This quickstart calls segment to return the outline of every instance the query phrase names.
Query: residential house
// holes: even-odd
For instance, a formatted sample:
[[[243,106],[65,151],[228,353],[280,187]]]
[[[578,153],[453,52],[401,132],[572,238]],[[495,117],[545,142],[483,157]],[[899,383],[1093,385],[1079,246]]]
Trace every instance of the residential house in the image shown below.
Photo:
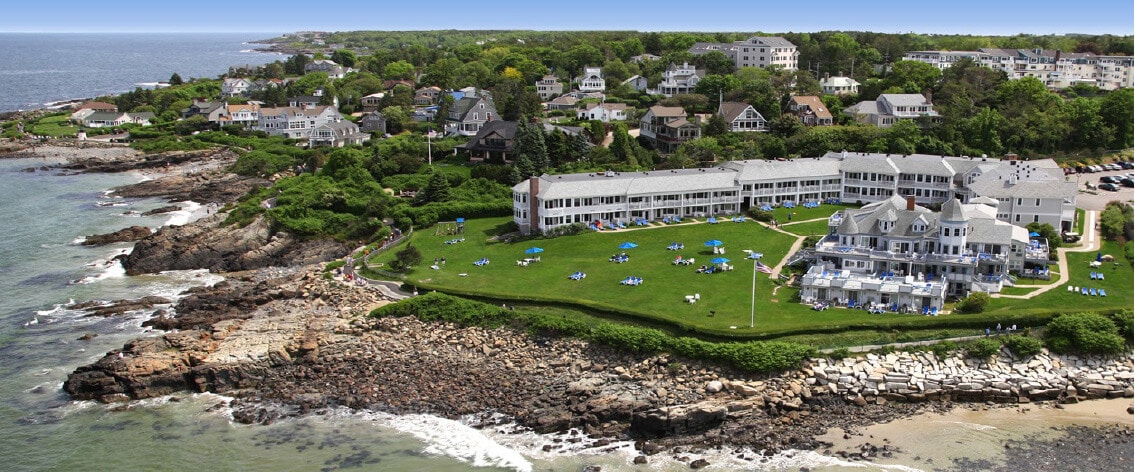
[[[338,79],[344,78],[347,73],[350,72],[350,69],[342,66],[330,60],[322,59],[318,59],[305,64],[305,73],[316,72],[322,72],[327,74],[329,78]]]
[[[683,63],[680,67],[672,64],[662,74],[662,79],[657,88],[657,93],[669,97],[680,94],[684,94],[693,93],[695,87],[702,77],[706,75],[705,71],[696,70],[695,67],[687,63]]]
[[[577,115],[577,119],[596,120],[606,123],[614,121],[626,121],[628,108],[625,103],[592,103],[579,110]]]
[[[766,119],[753,107],[747,103],[735,102],[722,102],[719,107],[719,114],[723,117],[729,132],[741,132],[758,131],[765,132],[769,130],[768,123]]]
[[[361,131],[358,125],[344,118],[340,114],[339,118],[321,124],[312,129],[309,138],[309,147],[342,147],[346,145],[359,145],[369,140],[370,135]]]
[[[306,96],[288,97],[288,106],[293,107],[300,107],[300,108],[320,106],[324,99],[323,90],[321,89],[315,91],[314,95]],[[331,96],[330,105],[337,109],[339,106],[338,96]]]
[[[260,108],[260,117],[254,129],[265,132],[273,136],[282,136],[286,138],[301,139],[309,139],[313,130],[327,123],[341,119],[341,115],[335,108],[328,106],[317,106],[308,108],[290,107]]]
[[[259,119],[260,113],[260,103],[252,102],[247,104],[226,104],[224,114],[220,119],[220,124],[234,124],[250,128],[255,126]]]
[[[789,104],[789,110],[797,116],[803,124],[810,126],[829,126],[834,124],[833,116],[830,111],[818,96],[793,96]]]
[[[579,99],[569,95],[562,95],[544,103],[545,109],[549,111],[558,110],[566,111],[575,110]]]
[[[196,116],[204,116],[206,120],[212,123],[216,123],[221,121],[222,117],[226,115],[226,103],[219,101],[200,101],[194,100],[187,109],[182,110],[181,115],[184,120]]]
[[[632,56],[629,59],[630,62],[637,63],[642,63],[648,61],[655,61],[663,59],[659,56],[647,53],[645,53],[640,55]]]
[[[680,107],[668,107],[657,105],[650,108],[640,120],[640,136],[648,140],[661,153],[672,153],[684,142],[701,137],[701,128],[698,124],[688,121],[684,109]]]
[[[883,94],[873,101],[864,101],[845,109],[844,113],[854,117],[861,123],[872,124],[881,127],[890,127],[900,120],[911,120],[922,117],[935,119],[939,116],[927,98],[920,94]]]
[[[414,90],[415,85],[414,81],[410,80],[402,79],[397,80],[384,80],[382,83],[383,90],[389,92],[393,90],[396,86],[400,85],[404,85],[412,90]]]
[[[364,96],[361,101],[364,113],[368,113],[378,111],[382,104],[385,94],[384,92],[379,92]]]
[[[143,126],[149,126],[155,117],[154,113],[150,112],[127,113],[123,112],[99,111],[95,111],[82,117],[77,123],[88,128],[115,127],[130,124],[135,124]]]
[[[849,77],[839,76],[831,77],[826,75],[820,82],[822,93],[830,95],[854,95],[859,93],[859,89],[860,83]]]
[[[364,132],[375,133],[382,135],[386,134],[387,130],[386,118],[379,112],[376,111],[364,114],[360,121],[360,130]]]
[[[446,133],[467,136],[474,136],[485,123],[499,118],[491,96],[483,92],[467,95],[456,101],[450,109],[446,127]]]
[[[578,86],[578,90],[582,92],[601,92],[605,90],[605,81],[600,67],[584,67],[583,74],[576,79]]]
[[[516,145],[515,139],[518,123],[514,121],[496,120],[484,124],[472,139],[462,146],[469,152],[470,159],[476,161],[486,161],[502,163],[510,161]]]
[[[253,85],[250,80],[243,78],[226,78],[222,81],[221,88],[221,98],[225,98],[247,96],[251,90]]]
[[[639,75],[635,75],[627,79],[622,82],[621,85],[627,85],[632,89],[638,91],[645,91],[648,87],[648,82],[646,78]]]
[[[102,102],[98,102],[91,101],[82,104],[75,108],[69,119],[75,123],[79,123],[88,116],[96,112],[117,112],[117,106],[113,104]]]
[[[547,75],[535,82],[537,94],[542,100],[547,100],[563,93],[563,85],[555,75]]]
[[[428,106],[437,104],[442,91],[438,86],[428,86],[426,87],[422,87],[416,90],[413,101],[414,105],[419,106]]]
[[[1009,79],[1032,77],[1042,81],[1048,88],[1058,90],[1078,84],[1086,84],[1109,90],[1135,87],[1135,56],[1103,56],[1088,52],[1065,52],[1057,50],[980,48],[976,51],[908,51],[902,59],[930,64],[941,69],[946,69],[962,59],[969,59],[976,63],[1005,73]]]

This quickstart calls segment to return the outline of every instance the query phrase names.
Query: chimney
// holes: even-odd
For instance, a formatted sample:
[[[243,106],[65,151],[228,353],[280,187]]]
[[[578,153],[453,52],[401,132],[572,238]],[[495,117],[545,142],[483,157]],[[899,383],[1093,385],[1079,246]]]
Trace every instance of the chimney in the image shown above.
[[[539,232],[541,219],[539,215],[539,207],[537,199],[539,191],[539,178],[535,176],[529,177],[529,218],[530,222],[529,229],[529,233]]]
[[[915,208],[915,196],[906,196],[906,210],[909,211],[913,211]]]
[[[830,78],[830,74],[826,72],[824,74],[824,78],[825,80]]]

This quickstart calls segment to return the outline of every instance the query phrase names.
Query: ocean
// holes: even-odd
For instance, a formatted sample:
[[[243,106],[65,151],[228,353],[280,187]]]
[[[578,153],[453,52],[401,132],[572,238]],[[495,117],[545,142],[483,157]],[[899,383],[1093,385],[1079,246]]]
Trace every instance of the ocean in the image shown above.
[[[173,298],[189,287],[219,282],[221,277],[198,270],[129,277],[112,258],[131,249],[130,243],[91,248],[80,244],[84,236],[110,232],[132,225],[159,226],[189,222],[199,206],[185,201],[181,212],[142,218],[141,212],[166,204],[158,199],[118,199],[109,189],[143,179],[140,174],[76,174],[46,169],[54,161],[36,158],[0,159],[0,333],[0,469],[8,471],[331,471],[335,470],[522,471],[579,471],[591,464],[605,471],[644,470],[631,462],[637,454],[630,443],[616,443],[601,449],[585,449],[570,440],[515,431],[507,426],[494,430],[476,430],[462,422],[424,415],[393,416],[376,412],[333,411],[265,426],[232,423],[221,396],[188,394],[117,405],[73,401],[60,389],[68,373],[132,339],[160,334],[140,327],[151,312],[137,312],[111,318],[91,318],[65,307],[72,301],[125,299],[155,294]],[[6,66],[0,73],[0,110],[36,106],[50,101],[127,90],[140,83],[163,80],[176,71],[183,76],[216,76],[232,64],[272,60],[276,57],[241,52],[254,37],[235,35],[0,35],[0,58]],[[755,463],[737,459],[735,450],[709,453],[710,470],[931,470],[955,457],[997,457],[1003,441],[1068,421],[1038,416],[1004,419],[978,415],[956,422],[903,424],[893,440],[934,445],[935,465],[902,456],[872,466],[805,451],[786,452]],[[651,457],[649,470],[669,471],[689,470],[689,465],[666,453]],[[550,442],[561,446],[552,452],[542,450]]]
[[[247,43],[271,36],[260,33],[0,33],[0,108],[0,112],[40,108],[57,101],[121,93],[167,81],[174,72],[187,81],[191,78],[215,78],[227,72],[230,66],[250,64],[257,65],[287,59],[282,55],[252,52],[257,45]]]

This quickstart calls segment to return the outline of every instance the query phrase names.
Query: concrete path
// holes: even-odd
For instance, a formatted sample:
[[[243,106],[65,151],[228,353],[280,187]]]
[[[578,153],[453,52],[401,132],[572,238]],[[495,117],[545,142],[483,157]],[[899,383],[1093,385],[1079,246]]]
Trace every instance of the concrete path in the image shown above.
[[[1086,233],[1078,246],[1057,248],[1057,261],[1059,276],[1056,280],[1044,285],[1029,285],[1024,287],[1037,288],[1026,295],[991,294],[991,298],[1024,299],[1029,299],[1052,290],[1063,287],[1070,280],[1070,270],[1067,259],[1067,252],[1089,252],[1098,250],[1100,246],[1099,236],[1095,228],[1095,222],[1100,212],[1090,210],[1085,212],[1084,232]]]

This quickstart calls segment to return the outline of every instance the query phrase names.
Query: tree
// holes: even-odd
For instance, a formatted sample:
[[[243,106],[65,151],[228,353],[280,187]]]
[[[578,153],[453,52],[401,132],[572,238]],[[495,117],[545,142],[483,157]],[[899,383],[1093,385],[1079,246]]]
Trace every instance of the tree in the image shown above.
[[[707,136],[711,136],[715,137],[723,135],[729,130],[723,116],[719,113],[713,113],[707,121],[705,126],[704,133]]]
[[[450,185],[448,180],[444,173],[431,169],[430,174],[431,174],[426,186],[420,189],[416,195],[414,202],[418,206],[433,202],[441,202],[448,201],[450,197]]]
[[[735,62],[722,52],[718,51],[710,51],[696,58],[695,65],[699,66],[705,70],[708,75],[728,75],[733,73],[735,69]]]
[[[381,110],[382,116],[386,119],[387,125],[387,132],[392,135],[401,133],[409,122],[409,117],[405,110],[401,107],[395,106],[388,106]]]
[[[957,312],[969,314],[983,312],[990,300],[989,294],[984,292],[974,292],[959,302],[956,306]]]
[[[448,90],[456,88],[458,70],[464,65],[460,60],[453,58],[443,58],[426,67],[423,79],[423,83],[435,85],[444,90]]]
[[[351,68],[355,66],[357,61],[357,57],[353,51],[348,49],[336,49],[331,55],[330,59],[334,62],[344,67]]]
[[[725,94],[729,94],[741,88],[741,81],[735,75],[707,75],[695,85],[694,92],[708,98],[707,107],[711,110],[716,111],[719,105],[719,97]]]
[[[1034,222],[1028,224],[1026,227],[1030,232],[1039,234],[1039,237],[1047,240],[1050,250],[1055,254],[1055,249],[1061,247],[1063,243],[1060,233],[1049,223],[1044,223]]]
[[[549,169],[550,165],[544,134],[539,125],[533,125],[522,120],[518,123],[515,138],[515,153],[518,161],[525,160],[530,168],[521,169],[521,179],[535,175],[541,175]]]
[[[1101,236],[1105,239],[1123,243],[1135,239],[1133,234],[1135,218],[1132,207],[1125,203],[1114,201],[1109,202],[1100,216],[1100,222]]]
[[[921,93],[926,90],[933,89],[937,84],[942,74],[940,69],[933,65],[918,61],[901,60],[894,63],[889,74],[885,78],[886,87],[898,87],[911,91],[907,93]]]
[[[304,54],[298,54],[288,58],[284,64],[284,72],[288,75],[302,75],[306,73],[306,65],[310,62],[310,58]]]
[[[180,75],[176,73],[173,73],[169,79],[168,82],[171,86],[183,85],[183,81]]]
[[[439,99],[437,111],[434,119],[436,124],[438,124],[443,129],[447,122],[449,113],[455,101],[453,95],[449,93],[443,92]]]
[[[1130,88],[1122,88],[1108,93],[1099,100],[1099,113],[1104,125],[1111,130],[1109,145],[1111,149],[1122,149],[1132,147],[1135,136],[1135,92]]]
[[[1080,149],[1088,149],[1094,151],[1107,144],[1113,134],[1106,128],[1104,120],[1100,112],[1100,101],[1081,97],[1064,104],[1063,108],[1071,129],[1065,140],[1065,148]]]
[[[399,61],[389,63],[384,66],[382,72],[382,78],[386,80],[412,80],[414,77],[414,66],[406,61],[399,60]]]
[[[406,247],[400,250],[395,253],[395,259],[391,264],[395,270],[406,270],[418,264],[422,261],[422,256],[419,250],[410,243]]]

